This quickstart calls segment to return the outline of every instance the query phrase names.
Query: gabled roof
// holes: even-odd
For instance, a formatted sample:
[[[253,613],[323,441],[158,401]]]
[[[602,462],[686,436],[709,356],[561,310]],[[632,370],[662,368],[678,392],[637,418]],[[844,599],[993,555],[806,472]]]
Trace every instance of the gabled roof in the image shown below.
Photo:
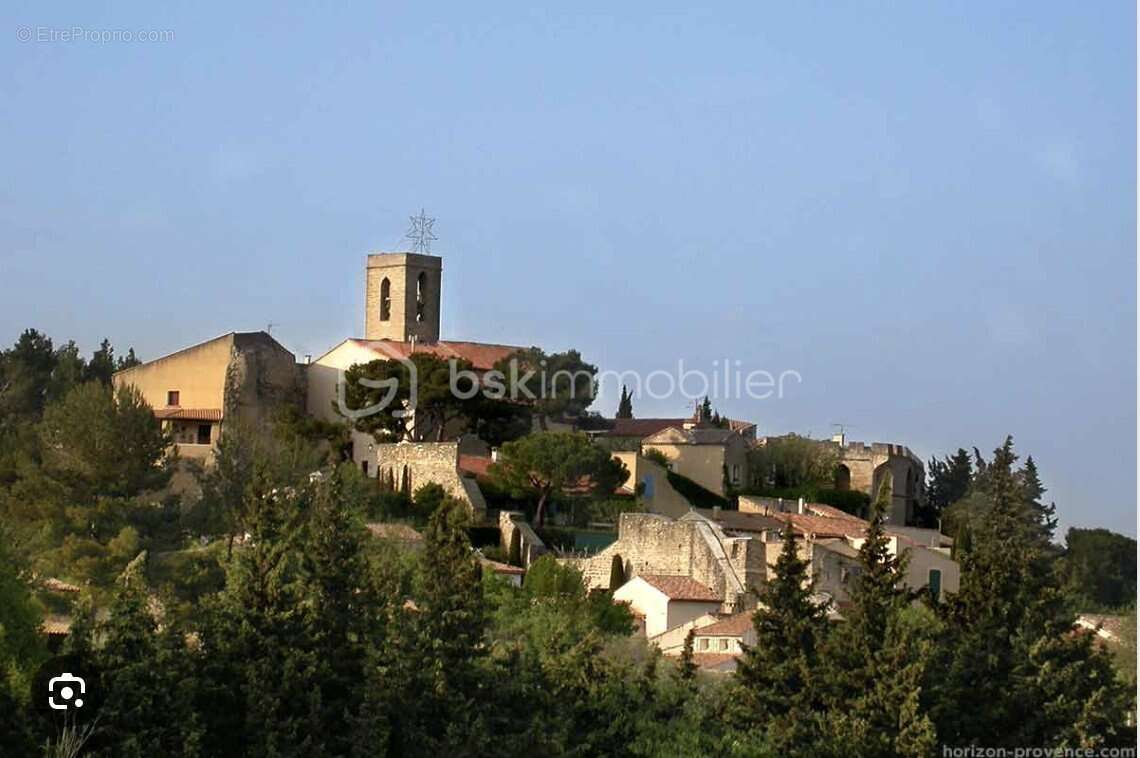
[[[678,444],[701,445],[723,445],[732,437],[737,436],[737,432],[720,428],[699,428],[685,429],[681,427],[669,427],[647,437],[643,440],[645,444]]]
[[[693,418],[623,418],[613,419],[613,427],[599,435],[605,437],[634,437],[642,439],[649,437],[669,428],[684,429],[685,424],[693,424]],[[709,427],[701,428],[727,432],[745,433],[755,428],[755,423],[739,420],[727,419],[729,429],[725,430]]]
[[[682,427],[685,423],[689,423],[692,419],[684,418],[619,418],[614,420],[614,426],[600,436],[613,437],[631,437],[644,438],[670,427]]]
[[[209,344],[223,340],[228,340],[240,346],[246,346],[254,344],[265,344],[270,345],[291,356],[294,354],[283,346],[268,333],[263,331],[249,332],[240,332],[232,331],[180,349],[151,360],[143,362],[135,366],[114,372],[113,376],[125,375],[144,367],[149,366],[197,349]]]
[[[494,573],[502,575],[523,575],[527,572],[522,568],[508,564],[481,557],[480,560],[481,565]]]
[[[419,342],[414,343],[382,339],[377,340],[351,339],[346,342],[351,342],[374,353],[377,359],[396,360],[406,359],[413,354],[429,354],[434,355],[445,361],[450,359],[467,360],[478,370],[490,370],[499,361],[524,348],[516,346],[486,343],[454,341]]]
[[[715,636],[742,637],[753,625],[752,618],[754,611],[744,611],[739,613],[726,617],[710,625],[694,630],[694,636],[699,637]]]
[[[719,602],[723,599],[715,593],[712,589],[689,577],[648,574],[639,574],[637,578],[640,578],[667,596],[670,600],[689,601]]]

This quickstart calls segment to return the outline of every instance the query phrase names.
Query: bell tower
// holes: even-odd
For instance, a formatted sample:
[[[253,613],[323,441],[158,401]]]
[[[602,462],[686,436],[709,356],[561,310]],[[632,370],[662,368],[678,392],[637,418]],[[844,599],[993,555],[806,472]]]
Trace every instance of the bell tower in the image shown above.
[[[366,267],[365,338],[407,342],[413,338],[418,342],[435,342],[439,340],[442,269],[442,257],[413,253],[380,253],[368,255]]]

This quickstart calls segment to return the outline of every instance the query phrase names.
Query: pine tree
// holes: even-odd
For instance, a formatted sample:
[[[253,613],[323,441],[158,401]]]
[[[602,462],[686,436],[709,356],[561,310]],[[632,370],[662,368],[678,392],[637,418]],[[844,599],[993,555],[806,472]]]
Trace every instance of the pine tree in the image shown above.
[[[91,359],[86,365],[85,381],[96,381],[106,386],[111,385],[111,378],[116,369],[113,349],[108,338],[101,342],[99,349],[94,352]]]
[[[993,507],[971,528],[972,544],[961,555],[962,576],[959,591],[946,606],[952,633],[945,677],[935,713],[941,739],[948,744],[1045,745],[1079,742],[1082,747],[1118,740],[1124,717],[1119,690],[1105,680],[1103,659],[1092,653],[1091,646],[1073,640],[1073,615],[1067,611],[1042,527],[1042,514],[1028,498],[1022,474],[1013,470],[1016,459],[1012,439],[1008,437],[985,468],[984,485]],[[1096,716],[1086,711],[1084,705],[1095,701],[1101,710]]]
[[[629,419],[633,418],[632,400],[632,395],[628,391],[624,384],[621,391],[621,396],[615,417],[619,419]]]
[[[819,658],[819,650],[827,632],[825,610],[812,600],[812,583],[807,562],[799,557],[796,537],[790,523],[784,530],[782,549],[774,567],[774,574],[760,592],[759,604],[753,616],[757,642],[745,650],[738,663],[732,719],[739,728],[767,728],[773,720],[786,717],[792,722],[814,708],[818,697],[813,681]],[[799,736],[789,736],[793,741]]]
[[[97,740],[113,747],[115,755],[134,756],[169,755],[194,755],[204,732],[195,708],[195,664],[181,629],[166,622],[160,628],[161,606],[146,594],[143,574],[133,565],[122,577],[107,619],[96,630],[95,662],[100,674],[100,690],[107,695],[99,710],[100,728]]]
[[[920,704],[920,696],[933,644],[924,628],[910,619],[911,593],[903,587],[907,558],[891,552],[891,540],[884,527],[892,496],[892,482],[889,473],[881,483],[871,511],[870,523],[859,551],[859,573],[850,590],[850,607],[844,611],[845,619],[840,629],[831,636],[822,667],[827,679],[827,699],[833,712],[843,712],[850,721],[844,728],[851,730],[847,738],[859,742],[850,746],[854,753],[867,756],[920,755],[933,746],[934,726]]]
[[[1040,538],[1047,543],[1052,541],[1057,526],[1056,509],[1054,502],[1046,505],[1042,502],[1042,497],[1047,490],[1041,482],[1035,461],[1031,455],[1026,458],[1025,463],[1018,476],[1022,490],[1022,497],[1029,507],[1039,526]]]
[[[421,580],[416,600],[419,611],[414,613],[403,653],[405,686],[418,695],[414,703],[406,703],[394,715],[394,748],[401,754],[451,755],[455,754],[474,755],[489,751],[486,741],[490,738],[484,727],[483,705],[486,699],[480,665],[487,653],[483,641],[487,626],[483,601],[481,571],[466,533],[468,517],[462,504],[448,499],[432,516],[425,532],[425,543],[420,568]]]

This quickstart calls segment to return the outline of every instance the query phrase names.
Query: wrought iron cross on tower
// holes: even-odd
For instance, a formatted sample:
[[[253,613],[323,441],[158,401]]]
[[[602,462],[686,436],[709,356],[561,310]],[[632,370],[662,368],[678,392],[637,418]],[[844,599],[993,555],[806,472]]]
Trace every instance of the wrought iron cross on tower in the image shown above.
[[[437,239],[432,230],[435,219],[427,217],[422,207],[419,216],[410,216],[411,225],[405,237],[411,242],[412,252],[423,253],[430,253],[431,242]]]

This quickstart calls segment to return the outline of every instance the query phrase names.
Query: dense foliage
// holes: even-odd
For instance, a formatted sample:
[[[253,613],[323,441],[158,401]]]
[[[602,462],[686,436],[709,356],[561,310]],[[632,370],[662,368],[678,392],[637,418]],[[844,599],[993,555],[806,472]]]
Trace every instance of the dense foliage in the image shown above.
[[[899,589],[905,561],[891,552],[883,520],[890,482],[878,493],[842,622],[827,616],[793,534],[788,532],[752,620],[756,636],[733,677],[702,675],[691,634],[680,657],[667,661],[631,632],[631,613],[605,592],[587,592],[577,571],[548,556],[534,562],[520,588],[485,571],[468,538],[467,511],[432,484],[405,495],[382,493],[351,464],[338,465],[324,437],[293,427],[230,430],[210,471],[182,470],[199,485],[196,496],[170,502],[164,438],[136,395],[81,376],[72,386],[37,397],[2,425],[11,464],[0,489],[0,755],[26,755],[74,736],[58,734],[28,706],[30,676],[49,653],[37,628],[47,612],[68,610],[75,622],[64,648],[98,673],[107,694],[84,750],[95,755],[685,756],[710,755],[934,756],[945,746],[1088,748],[1133,745],[1131,674],[1121,675],[1090,634],[1073,633],[1075,585],[1088,603],[1113,604],[1131,590],[1099,557],[1125,555],[1129,543],[1094,531],[1074,530],[1062,556],[1050,541],[1053,517],[1030,461],[1019,467],[1010,439],[987,461],[976,455],[966,495],[977,506],[962,523],[958,552],[963,571],[959,592],[939,599]],[[531,488],[610,487],[622,472],[608,470],[586,438],[549,433],[516,448],[507,479]],[[419,551],[371,537],[364,523],[397,510],[425,526]],[[81,598],[69,607],[42,587],[46,575],[82,584]],[[27,368],[5,353],[5,370],[16,387]],[[627,578],[617,560],[609,567],[612,586]],[[1125,626],[1135,662],[1134,611]]]

